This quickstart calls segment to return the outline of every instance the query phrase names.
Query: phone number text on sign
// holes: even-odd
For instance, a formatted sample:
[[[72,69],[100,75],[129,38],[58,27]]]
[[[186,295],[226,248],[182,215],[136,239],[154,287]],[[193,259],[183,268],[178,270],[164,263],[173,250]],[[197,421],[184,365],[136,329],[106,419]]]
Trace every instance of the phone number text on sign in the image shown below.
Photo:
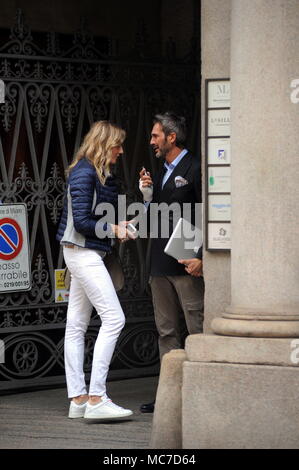
[[[0,207],[0,292],[12,292],[29,290],[31,287],[30,264],[28,237],[27,208],[25,204],[1,204]]]

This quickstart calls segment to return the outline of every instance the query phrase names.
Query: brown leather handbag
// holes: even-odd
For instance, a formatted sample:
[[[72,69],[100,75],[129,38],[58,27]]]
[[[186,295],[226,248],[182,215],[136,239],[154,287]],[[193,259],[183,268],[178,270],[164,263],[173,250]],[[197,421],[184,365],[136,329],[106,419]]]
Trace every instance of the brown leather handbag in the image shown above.
[[[68,268],[66,267],[64,271],[64,281],[65,289],[69,290],[70,288],[71,278],[71,274]]]

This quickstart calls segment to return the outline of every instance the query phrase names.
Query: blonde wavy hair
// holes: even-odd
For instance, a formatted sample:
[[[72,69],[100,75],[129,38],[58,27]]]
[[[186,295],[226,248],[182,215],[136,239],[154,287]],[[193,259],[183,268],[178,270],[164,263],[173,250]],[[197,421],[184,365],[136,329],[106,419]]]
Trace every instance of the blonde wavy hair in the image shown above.
[[[121,146],[125,140],[126,132],[121,128],[107,121],[98,121],[93,123],[89,131],[85,136],[83,141],[80,147],[76,153],[72,162],[66,171],[67,176],[76,165],[82,158],[86,157],[94,166],[98,175],[100,182],[104,185],[110,173],[110,162],[112,150],[113,147]]]

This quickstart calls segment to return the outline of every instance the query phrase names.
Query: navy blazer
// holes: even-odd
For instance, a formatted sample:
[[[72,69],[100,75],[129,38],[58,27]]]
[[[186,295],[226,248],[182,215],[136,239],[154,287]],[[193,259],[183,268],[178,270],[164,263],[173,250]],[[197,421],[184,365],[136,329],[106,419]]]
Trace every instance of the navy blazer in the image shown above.
[[[175,202],[179,204],[182,210],[184,203],[191,203],[191,219],[190,221],[193,225],[195,221],[195,203],[201,203],[201,183],[200,160],[188,152],[176,166],[162,189],[162,182],[164,174],[163,166],[154,179],[153,184],[153,198],[151,203],[163,203],[171,204]],[[152,238],[151,243],[150,274],[155,276],[176,275],[186,275],[185,266],[179,263],[175,259],[164,253],[164,249],[173,231],[173,221],[170,212],[169,225],[169,237]],[[180,187],[176,187],[175,180],[175,176],[181,176],[189,183]],[[194,257],[202,258],[202,247]],[[159,230],[161,223],[161,216],[159,212],[158,217]]]

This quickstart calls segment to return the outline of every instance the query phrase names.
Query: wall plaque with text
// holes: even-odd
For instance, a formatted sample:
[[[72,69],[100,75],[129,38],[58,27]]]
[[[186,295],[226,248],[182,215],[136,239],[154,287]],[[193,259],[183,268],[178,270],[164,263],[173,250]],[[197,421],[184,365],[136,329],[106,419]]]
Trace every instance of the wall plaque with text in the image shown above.
[[[229,80],[212,80],[208,82],[208,104],[209,108],[230,108],[230,101],[231,97],[230,82]]]
[[[206,84],[206,118],[205,141],[206,181],[206,249],[209,251],[228,251],[231,247],[231,150],[230,144],[231,126],[231,112],[230,108],[231,92],[230,79],[207,79]]]

